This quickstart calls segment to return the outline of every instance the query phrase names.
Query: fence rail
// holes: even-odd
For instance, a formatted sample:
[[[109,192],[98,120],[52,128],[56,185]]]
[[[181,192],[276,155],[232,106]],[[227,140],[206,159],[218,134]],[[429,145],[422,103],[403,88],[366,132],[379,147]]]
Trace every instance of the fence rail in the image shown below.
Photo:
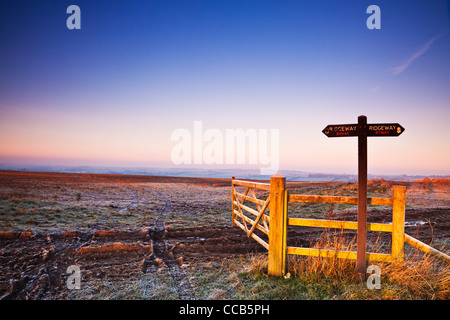
[[[290,194],[286,189],[286,179],[278,174],[271,177],[270,184],[232,179],[232,226],[238,226],[246,232],[248,238],[252,237],[268,250],[268,273],[272,275],[284,275],[286,268],[286,255],[304,255],[322,257],[332,257],[356,260],[357,252],[331,249],[308,248],[287,246],[286,242],[287,226],[297,226],[331,228],[357,230],[357,222],[316,219],[288,218],[288,210],[289,202],[298,202],[358,204],[358,197],[350,197]],[[367,231],[389,232],[392,234],[391,253],[366,253],[366,260],[393,262],[403,262],[405,242],[450,264],[450,257],[443,253],[404,233],[405,211],[405,198],[406,188],[402,186],[393,186],[393,198],[367,198],[367,204],[376,205],[392,206],[392,223],[367,223]],[[257,198],[254,189],[271,192],[265,200]],[[256,228],[268,236],[268,242],[254,233]],[[256,205],[257,210],[245,205],[246,200]],[[245,187],[245,192],[241,193],[236,191],[236,186]],[[269,216],[265,213],[269,207]],[[252,217],[256,217],[253,221]]]
[[[354,251],[349,251],[329,249],[306,248],[296,247],[287,247],[287,255],[302,255],[322,257],[327,257],[331,258],[333,257],[345,259],[349,259],[356,260],[358,254]],[[382,261],[389,262],[393,260],[390,254],[374,253],[366,253],[366,260],[378,261]]]
[[[320,219],[314,219],[292,218],[288,218],[288,225],[294,226],[317,227],[329,228],[344,229],[350,229],[357,230],[357,222],[349,221],[324,220]],[[392,232],[393,228],[393,224],[373,223],[367,223],[367,230],[369,231]]]
[[[270,191],[270,184],[265,183],[253,182],[241,180],[234,180],[233,178],[233,185],[245,186],[246,187],[258,189],[263,190]]]
[[[450,256],[444,253],[439,251],[424,243],[406,234],[405,235],[405,242],[414,247],[439,259],[447,263],[450,263]]]
[[[290,194],[288,200],[290,202],[301,202],[324,203],[332,203],[339,204],[337,203],[346,204],[357,204],[358,198],[356,197],[329,196],[309,195],[304,195]],[[393,202],[392,198],[367,198],[368,204],[375,205],[381,205],[392,206]]]

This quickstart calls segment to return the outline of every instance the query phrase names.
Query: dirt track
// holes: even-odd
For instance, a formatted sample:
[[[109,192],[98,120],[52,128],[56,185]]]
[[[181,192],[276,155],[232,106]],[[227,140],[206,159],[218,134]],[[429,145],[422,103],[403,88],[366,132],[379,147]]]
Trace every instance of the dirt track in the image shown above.
[[[146,274],[156,274],[165,269],[174,284],[178,299],[195,299],[195,291],[183,267],[189,263],[215,260],[220,261],[252,253],[265,251],[256,241],[247,238],[242,230],[230,226],[229,180],[221,179],[170,178],[135,176],[31,173],[0,172],[0,194],[10,211],[2,213],[0,241],[0,299],[63,299],[71,297],[66,282],[68,278],[67,267],[71,265],[80,266],[83,284],[94,284],[100,281],[115,281],[132,280]],[[405,232],[423,241],[447,241],[450,235],[450,210],[446,186],[425,190],[422,183],[409,184],[409,203],[413,203],[415,207],[407,207]],[[315,228],[288,228],[288,245],[309,246],[321,236],[323,230]],[[370,210],[368,216],[369,222],[388,222],[392,219],[390,210]],[[325,188],[344,185],[332,183],[295,183],[288,186],[292,189]],[[356,221],[356,209],[347,209],[334,216],[328,212],[327,218]],[[22,215],[42,213],[50,219],[57,214],[59,218],[51,224],[33,217],[23,220]],[[79,210],[84,217],[76,221],[76,210],[87,206],[88,211]],[[14,206],[20,206],[27,201],[32,202],[31,208],[23,207],[15,211]],[[75,211],[68,217],[63,215],[65,208]],[[97,215],[89,216],[88,210],[99,210]],[[345,233],[350,237],[355,235],[352,230]],[[57,226],[69,226],[63,230]],[[62,220],[68,223],[57,224]]]

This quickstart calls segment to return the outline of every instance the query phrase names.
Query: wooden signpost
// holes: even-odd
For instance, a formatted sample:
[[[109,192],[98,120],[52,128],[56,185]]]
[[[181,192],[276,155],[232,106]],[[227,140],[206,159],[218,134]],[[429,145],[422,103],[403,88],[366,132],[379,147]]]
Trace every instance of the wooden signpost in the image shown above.
[[[366,266],[366,249],[367,227],[367,136],[379,137],[386,136],[398,136],[406,130],[397,123],[387,123],[367,124],[367,117],[363,115],[358,117],[358,124],[348,124],[328,125],[322,132],[328,137],[345,137],[358,136],[358,205],[357,228],[357,259],[355,273],[356,281],[361,282],[365,280]]]

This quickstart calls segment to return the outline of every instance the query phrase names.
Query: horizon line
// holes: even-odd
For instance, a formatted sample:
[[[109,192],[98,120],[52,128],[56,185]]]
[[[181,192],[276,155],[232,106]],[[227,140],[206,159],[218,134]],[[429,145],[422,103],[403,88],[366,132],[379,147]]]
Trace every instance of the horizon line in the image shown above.
[[[259,173],[259,168],[215,168],[193,167],[175,167],[127,166],[74,165],[54,165],[32,164],[14,164],[0,163],[0,171],[41,172],[75,173],[96,174],[144,175],[151,175],[166,176],[160,174],[162,170],[171,171],[175,174],[180,171],[202,171],[211,173],[215,172],[218,174],[234,170],[239,171],[246,171],[247,175],[267,177],[272,175],[263,175]],[[302,178],[326,176],[347,177],[357,178],[358,173],[315,171],[308,171],[297,169],[280,169],[277,173],[288,172],[302,174],[302,177],[298,176],[296,178]],[[368,172],[368,176],[377,177],[450,177],[450,174],[440,173],[436,174],[412,173],[414,174],[402,173],[374,173]],[[95,170],[81,172],[76,169],[88,169],[90,168]],[[105,172],[109,170],[117,170],[117,173]],[[156,171],[156,173],[148,172],[139,172],[139,170],[146,171]],[[75,169],[74,171],[64,171],[64,168],[69,169]],[[132,172],[122,172],[126,170]]]

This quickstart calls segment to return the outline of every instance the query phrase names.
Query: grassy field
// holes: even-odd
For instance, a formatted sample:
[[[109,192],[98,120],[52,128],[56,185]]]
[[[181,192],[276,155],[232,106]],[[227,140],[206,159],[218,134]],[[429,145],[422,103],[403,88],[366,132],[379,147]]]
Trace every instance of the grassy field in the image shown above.
[[[229,181],[212,181],[200,179],[156,181],[150,177],[100,175],[28,173],[3,172],[0,176],[0,231],[29,231],[34,235],[29,239],[0,239],[0,295],[18,299],[32,298],[43,299],[152,299],[161,300],[184,299],[270,299],[313,299],[338,300],[381,299],[426,300],[450,298],[450,270],[449,266],[406,245],[406,258],[404,264],[374,263],[380,270],[380,289],[369,289],[366,283],[356,284],[353,277],[355,262],[351,260],[295,256],[288,257],[288,274],[284,277],[267,276],[267,254],[263,248],[237,228],[231,228],[231,202]],[[450,210],[449,193],[442,182],[437,185],[427,182],[427,189],[420,183],[407,185],[407,232],[449,255]],[[341,249],[355,251],[355,233],[311,228],[293,228],[288,232],[292,239],[317,248]],[[356,205],[296,203],[289,207],[289,217],[321,218],[356,221]],[[325,183],[289,183],[289,191],[302,194],[356,196],[356,183]],[[76,253],[81,246],[100,247],[114,243],[153,246],[154,250],[150,253],[142,251],[81,254]],[[70,291],[65,288],[65,268],[73,263],[81,266],[83,277],[81,290]],[[389,237],[374,232],[369,238],[368,245],[371,252],[389,252]],[[389,207],[369,207],[368,222],[389,222],[391,215]],[[372,181],[369,186],[369,196],[390,197],[392,184],[382,181]],[[164,225],[164,236],[160,238],[136,235],[136,230],[156,228]],[[130,232],[101,239],[92,235],[93,230],[106,230]],[[81,234],[70,239],[53,236],[64,231],[77,231]],[[13,280],[25,284],[22,291],[11,285]]]

